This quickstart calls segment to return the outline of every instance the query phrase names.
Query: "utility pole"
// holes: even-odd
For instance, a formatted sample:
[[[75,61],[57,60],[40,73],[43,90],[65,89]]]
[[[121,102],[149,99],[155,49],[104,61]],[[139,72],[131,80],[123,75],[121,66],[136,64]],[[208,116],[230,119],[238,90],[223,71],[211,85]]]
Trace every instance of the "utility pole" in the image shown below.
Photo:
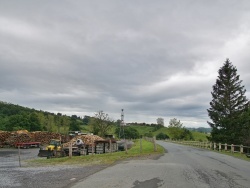
[[[124,123],[125,125],[124,120],[124,109],[121,109],[121,117],[120,126],[119,137],[121,140],[122,136],[125,141],[124,127]]]

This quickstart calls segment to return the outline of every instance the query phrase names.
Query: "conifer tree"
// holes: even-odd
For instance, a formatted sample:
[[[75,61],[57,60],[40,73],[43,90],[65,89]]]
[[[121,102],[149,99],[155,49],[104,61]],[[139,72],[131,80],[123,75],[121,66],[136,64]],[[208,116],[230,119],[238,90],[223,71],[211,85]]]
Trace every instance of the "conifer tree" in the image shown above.
[[[218,72],[219,74],[217,79],[215,85],[213,85],[213,91],[211,92],[212,96],[212,100],[210,103],[211,107],[207,110],[209,116],[212,121],[207,123],[212,127],[211,136],[211,140],[215,142],[219,142],[231,144],[238,144],[242,142],[242,120],[241,116],[247,110],[248,106],[248,101],[245,95],[244,95],[246,91],[242,85],[241,86],[242,81],[237,74],[237,70],[235,66],[233,66],[229,59],[226,59],[224,65],[220,68]]]

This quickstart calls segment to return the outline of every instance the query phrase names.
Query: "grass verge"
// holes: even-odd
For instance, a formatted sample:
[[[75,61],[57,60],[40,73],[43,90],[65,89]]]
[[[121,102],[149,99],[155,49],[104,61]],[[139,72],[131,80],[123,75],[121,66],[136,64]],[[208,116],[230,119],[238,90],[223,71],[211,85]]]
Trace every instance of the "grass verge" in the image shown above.
[[[85,165],[83,166],[90,165],[103,165],[112,164],[118,161],[127,159],[132,158],[145,157],[160,154],[164,154],[165,150],[162,146],[158,145],[157,146],[157,150],[155,153],[154,148],[154,144],[145,140],[142,140],[142,152],[140,152],[140,141],[136,139],[135,143],[132,148],[127,151],[127,153],[124,151],[117,152],[111,153],[101,154],[82,156],[74,156],[71,158],[67,157],[57,158],[46,159],[48,158],[42,158],[31,160],[26,161],[27,165],[30,166],[42,166],[63,165]]]
[[[232,152],[221,150],[223,151],[212,150],[210,151],[215,151],[215,152],[223,154],[237,158],[248,161],[250,162],[250,158],[248,158],[245,154],[237,153],[230,153]]]
[[[248,161],[250,161],[250,158],[249,158],[244,154],[237,152],[233,153],[229,151],[221,150],[222,151],[208,149],[206,148],[202,148],[203,149],[215,152],[222,154],[223,154],[237,158]],[[197,148],[201,148],[199,147],[192,145],[188,145],[189,146]],[[175,143],[178,144],[183,145],[188,146],[184,144],[179,143]]]

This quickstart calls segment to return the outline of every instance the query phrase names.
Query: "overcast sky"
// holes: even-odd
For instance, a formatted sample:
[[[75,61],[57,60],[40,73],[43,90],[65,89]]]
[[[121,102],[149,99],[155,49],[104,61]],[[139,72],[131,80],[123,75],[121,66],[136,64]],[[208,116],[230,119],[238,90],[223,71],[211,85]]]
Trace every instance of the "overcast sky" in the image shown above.
[[[115,120],[120,119],[121,109],[125,112],[125,122],[138,122],[155,123],[158,117],[164,118],[166,127],[172,118],[177,118],[187,127],[207,127],[209,103],[212,99],[211,95],[212,87],[215,83],[219,69],[228,57],[237,69],[244,86],[247,91],[245,96],[250,97],[250,1],[246,0],[160,0],[156,1],[148,0],[136,0],[132,1],[118,0],[97,1],[93,0],[46,0],[40,1],[26,0],[18,1],[0,0],[0,100],[11,103],[40,110],[70,115],[74,114],[81,116],[87,115],[94,116],[95,112],[102,110]]]

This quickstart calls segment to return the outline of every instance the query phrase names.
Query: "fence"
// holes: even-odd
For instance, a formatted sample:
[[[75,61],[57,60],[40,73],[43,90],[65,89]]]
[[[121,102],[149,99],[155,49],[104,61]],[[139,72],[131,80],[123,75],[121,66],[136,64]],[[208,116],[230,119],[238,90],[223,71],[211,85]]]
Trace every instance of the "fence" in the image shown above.
[[[220,151],[224,151],[234,153],[239,153],[243,154],[250,153],[250,146],[246,146],[240,145],[229,144],[225,143],[226,144],[218,143],[207,142],[193,141],[181,141],[165,140],[167,141],[175,143],[179,143],[180,144],[193,146],[208,149]]]
[[[29,159],[33,159],[38,158],[38,154],[39,148],[24,149],[12,148],[0,148],[0,168],[21,167],[25,160]]]

